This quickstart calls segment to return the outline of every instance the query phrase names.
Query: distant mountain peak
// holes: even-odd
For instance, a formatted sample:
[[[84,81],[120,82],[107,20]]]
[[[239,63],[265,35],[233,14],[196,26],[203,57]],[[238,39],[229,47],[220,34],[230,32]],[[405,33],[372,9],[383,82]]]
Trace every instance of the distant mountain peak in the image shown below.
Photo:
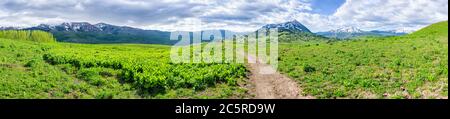
[[[22,28],[19,27],[6,27],[0,26],[0,30],[17,30]]]
[[[109,29],[117,27],[118,26],[110,25],[112,24],[102,23],[98,23],[93,25],[101,30],[104,30],[109,28]]]
[[[295,20],[289,21],[287,23],[300,24],[302,24],[300,22],[294,19]]]
[[[101,22],[96,24],[97,25],[111,25],[103,22]]]
[[[64,22],[61,24],[80,24],[87,25],[91,23],[87,22]]]
[[[325,32],[319,32],[315,34],[321,35],[326,37],[337,38],[349,38],[361,36],[396,36],[406,34],[406,33],[399,32],[393,31],[386,31],[376,30],[368,31],[364,31],[356,27],[350,26],[347,26],[343,27]]]
[[[112,25],[105,23],[98,23],[93,25],[96,26],[100,28],[107,26],[112,26]]]
[[[331,32],[340,33],[360,33],[364,32],[364,31],[356,27],[352,26],[346,26],[333,30],[331,30]]]
[[[40,24],[36,27],[47,27],[51,25],[45,24]]]
[[[414,32],[415,30],[408,29],[410,30],[406,29],[394,29],[396,30],[391,30],[392,32],[399,33],[406,33],[406,34]]]
[[[279,30],[293,32],[306,32],[311,33],[311,31],[306,27],[302,24],[296,20],[292,20],[294,21],[289,21],[284,23],[276,24],[268,24],[262,27],[262,28],[267,29],[278,28]]]

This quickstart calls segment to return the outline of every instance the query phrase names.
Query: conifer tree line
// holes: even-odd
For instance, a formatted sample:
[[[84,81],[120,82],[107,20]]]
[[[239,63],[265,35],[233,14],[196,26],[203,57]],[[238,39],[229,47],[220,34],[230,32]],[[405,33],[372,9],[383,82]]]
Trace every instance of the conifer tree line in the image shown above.
[[[45,32],[46,31],[34,30],[4,30],[0,31],[0,38],[11,39],[24,40],[40,42],[56,42],[56,40],[51,33]]]

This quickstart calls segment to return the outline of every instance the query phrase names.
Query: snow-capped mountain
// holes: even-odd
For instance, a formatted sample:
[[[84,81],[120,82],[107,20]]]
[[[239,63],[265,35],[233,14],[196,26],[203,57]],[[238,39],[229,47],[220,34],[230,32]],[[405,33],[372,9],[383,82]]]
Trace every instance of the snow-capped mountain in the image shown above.
[[[268,29],[277,28],[282,31],[295,32],[304,32],[311,33],[311,31],[306,27],[302,24],[296,20],[292,20],[294,21],[284,22],[286,23],[274,24],[269,24],[262,27],[261,29]]]
[[[369,31],[371,32],[369,33],[376,34],[384,36],[394,36],[408,34],[408,32],[395,30],[382,31],[380,30],[371,30],[373,31]]]
[[[0,30],[18,30],[22,28],[16,27],[6,27],[0,26]]]
[[[344,27],[332,30],[325,32],[318,32],[315,34],[321,35],[326,37],[343,39],[348,38],[356,37],[361,36],[394,36],[403,35],[407,33],[392,30],[390,31],[383,31],[379,30],[365,31],[355,27],[349,26],[346,27]]]
[[[55,25],[41,24],[35,27],[27,28],[27,30],[35,30],[54,31],[60,31],[79,32],[105,32],[110,33],[119,31],[134,30],[142,30],[134,28],[122,26],[116,26],[104,23],[92,24],[85,22],[66,22],[59,25]]]
[[[58,41],[72,42],[83,43],[144,43],[167,44],[172,44],[176,41],[169,41],[170,33],[171,32],[167,32],[155,30],[146,30],[124,26],[117,26],[104,23],[92,24],[85,22],[67,22],[57,25],[41,24],[37,26],[23,29],[24,30],[41,30],[51,32],[55,36]]]
[[[170,35],[170,32],[155,30],[146,30],[124,26],[119,26],[103,23],[91,24],[87,22],[66,22],[58,25],[39,24],[38,26],[26,28],[6,27],[0,27],[0,30],[41,30],[50,32],[60,41],[87,43],[149,43],[168,44],[172,44],[176,42],[169,39]],[[282,32],[289,32],[285,38],[290,38],[294,37],[298,39],[305,38],[309,38],[326,37],[343,39],[361,36],[393,36],[407,34],[400,30],[382,31],[381,30],[365,31],[358,28],[349,26],[336,29],[325,32],[312,33],[308,28],[296,20],[278,24],[268,24],[261,27],[260,29],[267,29],[278,28]],[[222,32],[235,33],[231,31],[220,30]],[[238,33],[241,34],[249,34],[247,33]],[[228,36],[229,39],[232,36]]]
[[[399,33],[404,33],[408,34],[413,32],[416,30],[408,29],[397,29],[395,30],[390,30],[390,32]]]
[[[351,26],[346,26],[348,27],[343,27],[338,29],[332,30],[329,32],[338,33],[363,33],[364,31],[358,28]]]
[[[143,43],[166,44],[173,44],[177,42],[177,41],[170,40],[170,32],[155,30],[147,30],[125,26],[119,26],[103,23],[91,24],[87,22],[67,22],[57,25],[40,24],[34,27],[27,28],[24,30],[41,30],[50,32],[60,41],[70,42],[85,43]],[[226,32],[232,34],[245,34],[247,33],[242,33],[224,30],[219,30],[222,32]],[[228,36],[229,39],[233,36]],[[204,32],[209,30],[205,30]]]

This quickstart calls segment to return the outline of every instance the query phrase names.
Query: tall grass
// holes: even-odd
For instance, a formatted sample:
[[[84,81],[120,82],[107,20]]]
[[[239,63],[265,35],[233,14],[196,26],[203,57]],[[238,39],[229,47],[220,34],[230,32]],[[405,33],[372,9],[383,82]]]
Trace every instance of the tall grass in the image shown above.
[[[0,38],[11,39],[25,40],[29,41],[44,42],[56,42],[56,41],[52,34],[47,32],[36,30],[3,30],[5,31],[0,31]]]

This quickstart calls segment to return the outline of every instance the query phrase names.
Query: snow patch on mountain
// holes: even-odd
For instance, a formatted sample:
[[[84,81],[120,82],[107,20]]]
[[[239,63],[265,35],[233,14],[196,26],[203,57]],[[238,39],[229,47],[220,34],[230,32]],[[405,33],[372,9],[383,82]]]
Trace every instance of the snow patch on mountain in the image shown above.
[[[269,24],[262,27],[262,29],[269,29],[278,28],[280,30],[292,32],[306,32],[311,33],[311,31],[306,27],[302,24],[296,20],[292,20],[294,21],[284,22],[286,23],[274,24]]]
[[[358,28],[351,26],[345,26],[347,27],[342,27],[338,29],[332,30],[329,32],[340,33],[360,33],[364,32],[364,31]]]

